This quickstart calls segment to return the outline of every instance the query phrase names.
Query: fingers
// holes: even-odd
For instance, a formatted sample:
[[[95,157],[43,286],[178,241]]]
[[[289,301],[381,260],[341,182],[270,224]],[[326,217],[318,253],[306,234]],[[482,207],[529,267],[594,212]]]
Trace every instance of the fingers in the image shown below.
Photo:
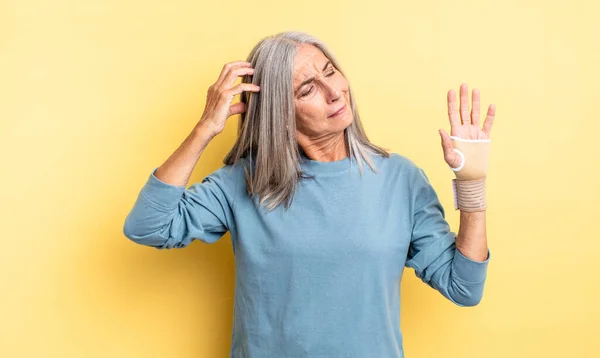
[[[480,91],[474,88],[472,92],[472,103],[471,118],[472,124],[479,128],[480,118]]]
[[[247,108],[246,104],[242,102],[238,102],[230,106],[229,112],[229,116],[239,114],[245,112]]]
[[[232,97],[244,91],[259,92],[261,88],[257,85],[250,83],[241,83],[226,91],[225,92],[227,95]]]
[[[450,89],[447,95],[448,111],[449,120],[451,127],[451,135],[455,135],[456,130],[460,127],[461,124],[458,110],[457,105],[456,97],[454,91],[455,90]]]
[[[490,135],[493,123],[495,117],[495,113],[496,109],[494,104],[490,104],[485,121],[484,120],[483,130],[490,138]]]
[[[460,87],[460,112],[462,123],[462,124],[469,125],[471,121],[470,122],[469,109],[469,102],[468,87],[466,83],[462,83]]]
[[[254,69],[250,67],[246,67],[245,66],[241,67],[238,67],[232,68],[221,83],[221,87],[222,86],[227,89],[230,88],[239,76],[247,75],[249,74],[250,75],[254,74]]]
[[[495,107],[492,103],[488,110],[483,129],[480,129],[480,108],[481,104],[480,93],[479,89],[473,88],[472,95],[472,108],[469,115],[469,100],[468,87],[466,83],[462,83],[460,87],[460,106],[457,111],[455,94],[453,90],[449,90],[447,97],[448,103],[448,111],[451,127],[451,135],[455,135],[460,130],[468,138],[485,139],[481,136],[489,137],[495,115]],[[462,128],[462,125],[467,125],[467,128]],[[460,120],[458,120],[460,112]]]
[[[246,61],[234,61],[225,64],[215,84],[216,87],[220,87],[225,79],[232,69],[241,66],[246,67],[251,66],[251,63],[250,63]]]
[[[220,94],[220,98],[224,98],[229,102],[232,100],[234,96],[244,91],[253,91],[257,92],[261,89],[259,86],[249,83],[241,83],[237,86],[231,87],[238,77],[246,75],[252,75],[254,72],[254,68],[250,67],[251,63],[244,61],[236,61],[225,64],[217,82],[212,86],[215,91]]]
[[[235,95],[245,91],[260,92],[260,87],[256,85],[249,83],[241,83],[225,93],[231,98]],[[242,102],[237,102],[229,107],[229,112],[228,116],[239,114],[244,112],[248,109],[246,103]]]

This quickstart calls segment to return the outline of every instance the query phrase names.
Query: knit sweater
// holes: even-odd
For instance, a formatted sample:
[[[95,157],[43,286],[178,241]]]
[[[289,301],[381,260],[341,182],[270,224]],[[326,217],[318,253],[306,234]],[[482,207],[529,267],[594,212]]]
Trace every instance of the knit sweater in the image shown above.
[[[388,158],[372,154],[377,174],[365,164],[361,175],[355,159],[347,158],[332,162],[318,162],[302,156],[301,169],[312,178],[301,179],[296,188],[291,206],[287,209],[282,205],[271,211],[257,206],[258,200],[247,195],[244,167],[247,162],[223,166],[187,188],[164,183],[154,175],[157,168],[152,170],[124,224],[124,235],[136,243],[160,249],[183,248],[195,240],[213,244],[229,230],[235,259],[234,312],[230,356],[234,358],[314,358],[319,357],[376,358],[404,357],[403,338],[400,328],[400,283],[405,267],[413,268],[417,277],[459,307],[477,305],[482,297],[490,254],[483,263],[464,256],[456,247],[456,236],[445,219],[444,209],[422,168],[403,155],[392,153]]]

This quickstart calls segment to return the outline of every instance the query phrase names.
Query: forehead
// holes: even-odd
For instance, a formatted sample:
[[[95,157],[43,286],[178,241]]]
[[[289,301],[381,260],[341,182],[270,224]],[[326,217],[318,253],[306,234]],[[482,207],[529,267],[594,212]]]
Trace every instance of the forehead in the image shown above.
[[[301,81],[321,71],[322,68],[329,59],[319,49],[312,45],[300,45],[294,61],[294,81]]]

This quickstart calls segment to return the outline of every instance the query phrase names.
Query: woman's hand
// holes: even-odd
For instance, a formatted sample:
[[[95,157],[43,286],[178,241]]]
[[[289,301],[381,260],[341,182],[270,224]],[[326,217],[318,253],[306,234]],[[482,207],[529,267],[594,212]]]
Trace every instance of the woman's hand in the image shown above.
[[[260,87],[251,83],[241,83],[232,88],[232,86],[238,77],[249,74],[253,74],[254,70],[249,62],[245,61],[236,61],[225,64],[216,82],[208,88],[206,106],[204,112],[198,124],[205,125],[214,137],[223,131],[227,118],[233,115],[247,111],[245,103],[241,102],[231,105],[234,96],[244,91],[249,91],[256,92],[260,91]]]
[[[451,129],[450,135],[465,139],[490,139],[490,134],[495,114],[495,106],[491,103],[488,109],[486,118],[482,129],[480,129],[480,94],[477,89],[473,89],[472,100],[472,109],[469,116],[469,102],[468,87],[466,83],[463,83],[460,88],[460,118],[455,93],[452,89],[447,93],[448,113]],[[450,167],[455,168],[461,164],[461,157],[454,151],[450,136],[444,130],[440,129],[439,131],[441,138],[445,161]]]

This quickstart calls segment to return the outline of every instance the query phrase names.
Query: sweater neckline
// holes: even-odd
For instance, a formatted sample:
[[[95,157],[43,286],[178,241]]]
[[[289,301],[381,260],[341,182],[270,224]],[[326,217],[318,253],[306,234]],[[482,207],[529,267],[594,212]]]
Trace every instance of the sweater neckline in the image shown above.
[[[351,163],[356,161],[351,159],[350,155],[344,158],[336,161],[326,162],[319,161],[313,160],[309,158],[303,153],[301,153],[301,165],[304,170],[311,173],[327,173],[342,172],[347,170],[351,167]]]

